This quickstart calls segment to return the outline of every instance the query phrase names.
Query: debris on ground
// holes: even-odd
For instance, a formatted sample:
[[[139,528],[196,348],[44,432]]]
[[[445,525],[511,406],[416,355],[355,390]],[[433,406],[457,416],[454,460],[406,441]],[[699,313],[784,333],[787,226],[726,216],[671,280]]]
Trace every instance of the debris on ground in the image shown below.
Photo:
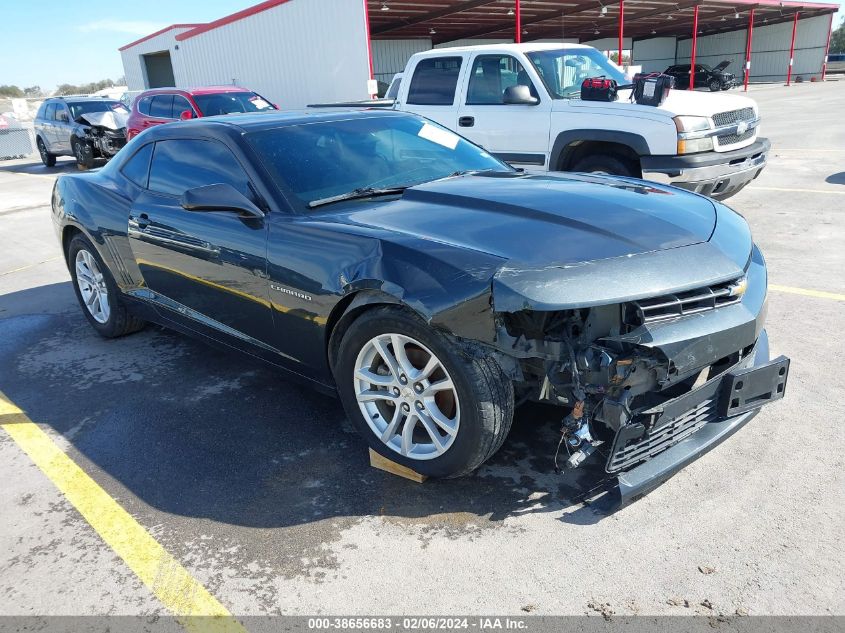
[[[689,600],[676,597],[671,597],[666,602],[671,606],[682,606],[689,609],[690,605]]]
[[[614,612],[611,608],[610,603],[602,603],[593,601],[589,601],[587,605],[589,609],[601,614],[605,621],[610,621]]]
[[[702,574],[708,575],[713,573],[717,570],[713,567],[704,565],[700,565],[699,564],[698,569]]]
[[[532,604],[529,604],[522,606],[521,609],[524,612],[529,613],[535,610],[536,606]]]

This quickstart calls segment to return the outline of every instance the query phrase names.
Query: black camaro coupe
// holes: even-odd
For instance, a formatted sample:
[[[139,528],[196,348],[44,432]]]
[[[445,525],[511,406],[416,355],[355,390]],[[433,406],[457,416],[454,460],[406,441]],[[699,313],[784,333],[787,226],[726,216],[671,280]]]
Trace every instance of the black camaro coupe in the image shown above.
[[[109,338],[129,334],[150,320],[248,353],[339,396],[348,415],[374,450],[425,475],[447,477],[470,473],[498,450],[509,432],[515,406],[530,400],[560,408],[561,438],[548,453],[571,469],[588,460],[602,460],[624,502],[647,491],[741,427],[765,404],[784,396],[789,360],[781,357],[771,362],[765,328],[767,268],[743,218],[724,205],[701,196],[639,180],[593,175],[532,175],[515,170],[449,130],[411,114],[375,110],[217,117],[158,126],[136,137],[102,171],[60,176],[53,191],[53,216],[83,313],[97,332]]]

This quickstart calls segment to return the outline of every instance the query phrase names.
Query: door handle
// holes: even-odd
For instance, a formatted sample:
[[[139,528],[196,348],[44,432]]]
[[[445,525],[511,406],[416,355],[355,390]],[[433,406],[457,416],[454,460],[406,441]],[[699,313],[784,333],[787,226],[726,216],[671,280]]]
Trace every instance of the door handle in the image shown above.
[[[473,116],[464,116],[459,118],[458,123],[460,127],[470,127],[474,126],[475,120]]]

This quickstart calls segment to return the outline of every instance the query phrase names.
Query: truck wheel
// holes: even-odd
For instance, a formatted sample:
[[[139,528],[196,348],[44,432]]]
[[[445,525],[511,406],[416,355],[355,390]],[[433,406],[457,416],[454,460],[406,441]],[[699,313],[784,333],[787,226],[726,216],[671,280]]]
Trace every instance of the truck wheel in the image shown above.
[[[393,461],[430,477],[456,477],[470,473],[493,455],[501,446],[511,427],[514,405],[513,386],[492,357],[479,358],[464,351],[459,344],[436,331],[407,311],[397,307],[382,307],[368,311],[353,322],[342,338],[334,371],[337,386],[346,414],[373,450]]]
[[[80,233],[72,238],[68,247],[67,257],[74,290],[85,317],[97,333],[106,338],[115,338],[143,329],[144,321],[131,314],[120,298],[120,292],[110,272],[89,240]]]
[[[46,167],[54,167],[56,162],[56,155],[52,154],[47,151],[46,146],[41,138],[42,137],[38,137],[36,143],[42,162]]]
[[[602,154],[593,154],[580,159],[573,167],[571,171],[600,174],[617,175],[621,176],[632,177],[636,175],[628,161],[613,156]]]
[[[89,143],[88,143],[75,138],[71,142],[73,154],[76,159],[77,165],[80,170],[86,170],[91,168],[95,165],[94,160],[93,149]]]
[[[708,85],[710,91],[715,92],[720,91],[722,88],[721,82],[717,79],[711,79]]]

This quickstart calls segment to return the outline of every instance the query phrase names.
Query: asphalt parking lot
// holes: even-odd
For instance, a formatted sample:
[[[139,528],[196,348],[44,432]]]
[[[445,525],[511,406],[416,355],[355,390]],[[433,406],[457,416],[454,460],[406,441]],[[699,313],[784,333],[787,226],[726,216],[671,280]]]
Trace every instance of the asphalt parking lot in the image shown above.
[[[7,403],[0,419],[0,615],[170,614],[176,601],[161,597],[169,576],[187,573],[190,588],[233,614],[560,614],[845,615],[845,490],[844,375],[845,284],[845,81],[754,89],[774,151],[763,175],[728,203],[746,216],[768,261],[771,282],[768,327],[773,353],[792,357],[787,399],[768,407],[744,429],[645,498],[609,516],[577,501],[590,472],[555,475],[552,463],[559,421],[536,409],[521,412],[503,449],[475,475],[460,480],[413,483],[369,468],[365,443],[351,432],[337,401],[293,384],[261,365],[154,326],[124,339],[101,340],[87,324],[76,303],[48,214],[54,174],[76,169],[67,158],[51,171],[30,159],[0,163],[0,389]],[[37,448],[29,451],[11,426],[35,422],[90,480],[68,492],[49,479]],[[147,560],[158,551],[160,566],[139,574],[132,557]],[[97,516],[95,489],[105,490],[109,511]],[[138,526],[150,539],[121,539],[121,531]]]

